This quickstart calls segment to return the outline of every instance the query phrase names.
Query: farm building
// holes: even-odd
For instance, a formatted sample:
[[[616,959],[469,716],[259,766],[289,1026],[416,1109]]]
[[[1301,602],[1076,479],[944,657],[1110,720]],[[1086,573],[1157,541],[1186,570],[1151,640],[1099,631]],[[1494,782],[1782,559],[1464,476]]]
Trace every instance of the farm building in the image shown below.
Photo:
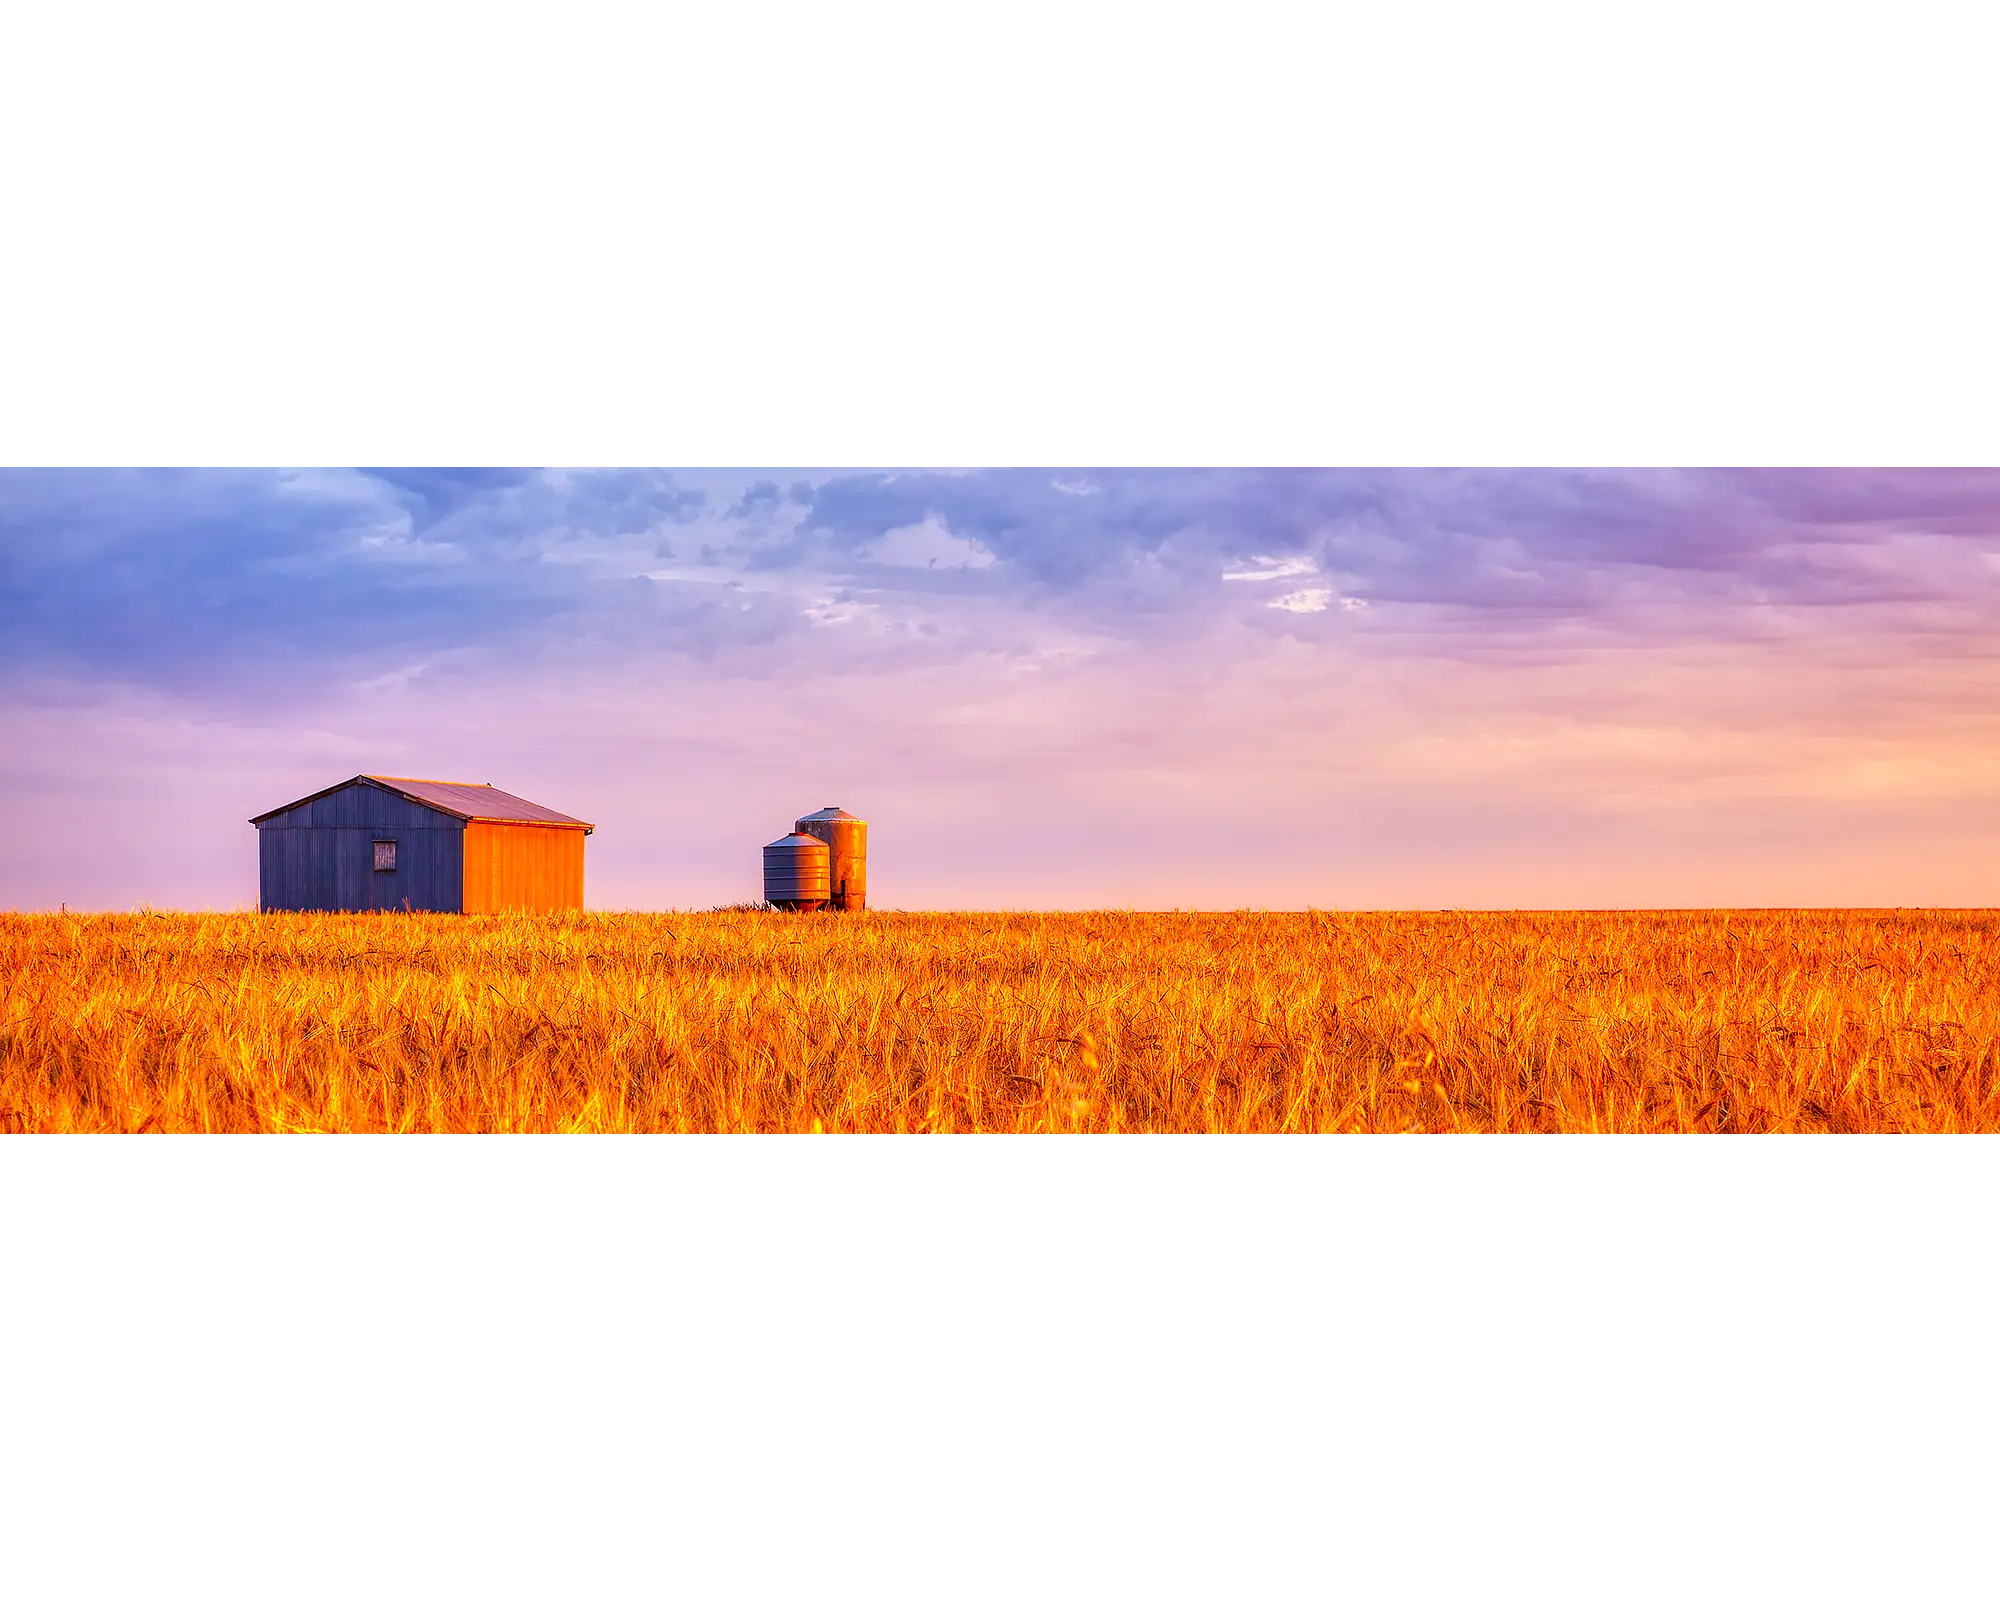
[[[585,839],[593,825],[486,785],[361,775],[250,819],[259,831],[260,909],[267,911],[342,911],[397,910],[487,913],[503,910],[582,909]]]

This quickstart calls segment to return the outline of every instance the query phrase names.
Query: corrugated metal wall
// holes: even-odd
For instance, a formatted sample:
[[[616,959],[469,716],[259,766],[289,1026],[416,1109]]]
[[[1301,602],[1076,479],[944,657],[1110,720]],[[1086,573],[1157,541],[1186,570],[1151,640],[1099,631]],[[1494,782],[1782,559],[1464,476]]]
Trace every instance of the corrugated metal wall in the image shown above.
[[[259,823],[260,905],[265,910],[374,910],[405,909],[458,912],[463,905],[464,822],[371,786],[357,783]],[[397,866],[393,872],[375,872],[373,844],[380,838],[397,842]]]
[[[583,908],[584,831],[580,828],[473,821],[466,826],[464,838],[464,910],[469,913],[517,909],[540,911]]]

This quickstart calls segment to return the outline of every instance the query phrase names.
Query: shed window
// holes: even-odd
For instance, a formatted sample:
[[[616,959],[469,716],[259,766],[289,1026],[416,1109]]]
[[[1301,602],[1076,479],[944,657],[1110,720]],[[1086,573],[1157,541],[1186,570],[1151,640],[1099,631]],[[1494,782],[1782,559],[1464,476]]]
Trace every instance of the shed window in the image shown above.
[[[396,868],[396,842],[392,840],[375,840],[374,845],[374,870],[378,872],[393,872]]]

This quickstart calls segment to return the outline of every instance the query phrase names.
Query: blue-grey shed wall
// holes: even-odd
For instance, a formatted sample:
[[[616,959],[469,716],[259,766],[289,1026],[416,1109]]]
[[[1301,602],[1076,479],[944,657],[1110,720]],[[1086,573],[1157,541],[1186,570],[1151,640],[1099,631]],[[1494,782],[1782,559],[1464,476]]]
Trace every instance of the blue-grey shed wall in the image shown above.
[[[264,910],[362,911],[400,909],[459,912],[463,905],[464,822],[373,786],[353,784],[259,823],[260,905]],[[373,846],[378,839],[397,842],[397,866],[393,872],[375,872]]]

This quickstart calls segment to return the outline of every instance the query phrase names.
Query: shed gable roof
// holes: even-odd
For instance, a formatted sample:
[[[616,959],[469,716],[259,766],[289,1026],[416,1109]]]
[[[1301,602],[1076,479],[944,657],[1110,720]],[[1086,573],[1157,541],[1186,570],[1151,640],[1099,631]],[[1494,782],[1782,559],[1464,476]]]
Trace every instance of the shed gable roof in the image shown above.
[[[259,823],[357,783],[388,790],[425,807],[469,821],[497,821],[580,828],[590,834],[594,825],[487,785],[363,774],[251,818],[252,823]]]

